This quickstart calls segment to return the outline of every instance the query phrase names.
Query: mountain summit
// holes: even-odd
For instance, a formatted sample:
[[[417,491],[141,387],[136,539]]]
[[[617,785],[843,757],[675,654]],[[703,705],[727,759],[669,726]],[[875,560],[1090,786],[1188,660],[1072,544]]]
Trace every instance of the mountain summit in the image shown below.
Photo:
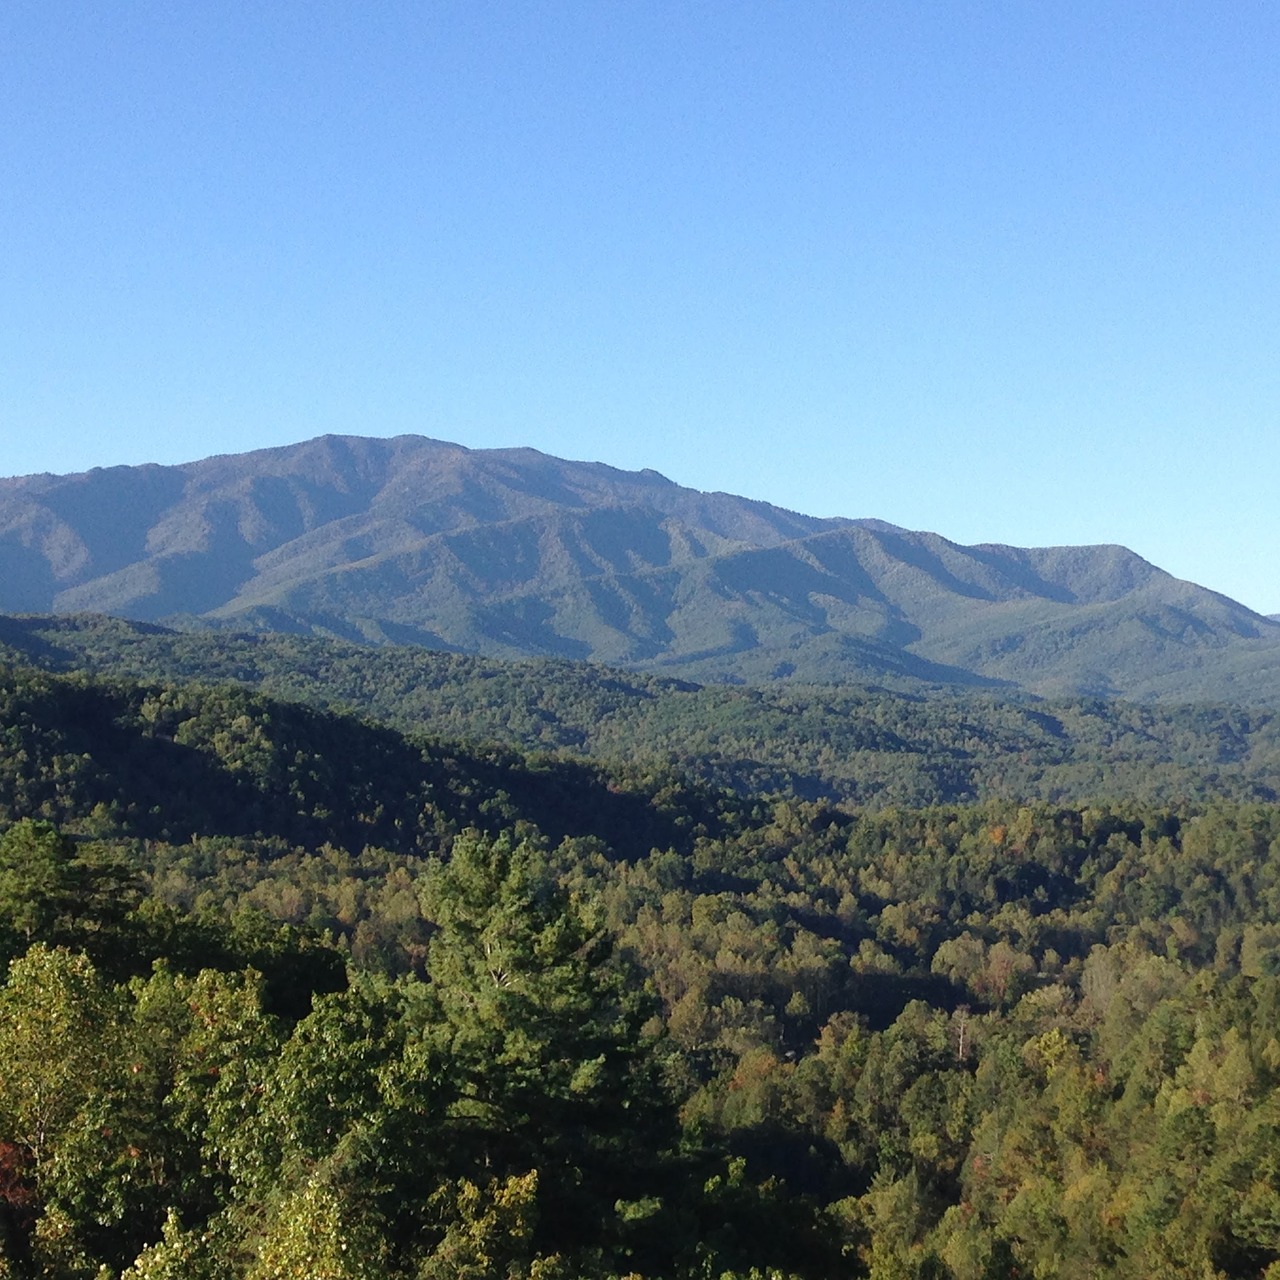
[[[476,450],[413,436],[384,439],[328,436],[298,445],[168,467],[152,465],[0,480],[0,610],[12,612],[105,612],[142,620],[330,634],[504,656],[553,655],[670,672],[704,680],[866,680],[1018,686],[1041,693],[1273,700],[1280,694],[1280,625],[1214,592],[1174,578],[1121,546],[1021,549],[990,545],[969,547],[874,520],[817,519],[735,496],[689,490],[658,474],[555,459],[531,449]]]

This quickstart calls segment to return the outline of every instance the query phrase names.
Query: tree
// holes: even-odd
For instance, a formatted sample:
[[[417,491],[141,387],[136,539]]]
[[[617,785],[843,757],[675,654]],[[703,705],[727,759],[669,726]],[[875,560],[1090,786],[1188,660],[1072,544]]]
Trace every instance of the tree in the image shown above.
[[[20,953],[36,941],[88,950],[97,962],[111,968],[126,967],[131,959],[126,941],[128,914],[140,897],[137,876],[117,858],[91,846],[82,850],[50,823],[25,820],[14,824],[0,839],[0,960]]]
[[[115,1165],[132,1163],[136,1150],[117,1122],[127,1075],[123,1064],[124,1024],[118,998],[102,983],[88,958],[38,944],[11,966],[8,984],[0,992],[0,1139],[17,1182],[0,1203],[0,1247],[16,1258],[34,1256],[65,1262],[80,1258],[87,1245],[86,1232],[119,1221],[126,1209]]]
[[[444,1058],[450,1073],[447,1140],[461,1162],[457,1174],[480,1186],[537,1172],[537,1253],[617,1241],[627,1233],[614,1205],[643,1198],[654,1190],[656,1173],[675,1142],[674,1114],[659,1086],[651,1046],[640,1030],[650,1008],[635,982],[611,956],[609,944],[579,906],[558,889],[537,849],[508,837],[490,841],[472,833],[456,841],[450,862],[433,866],[425,887],[425,909],[439,929],[429,947],[428,970],[441,1007]]]
[[[284,1197],[271,1216],[254,1261],[246,1273],[246,1280],[380,1280],[387,1275],[382,1238],[374,1225],[369,1222],[362,1197],[347,1190],[319,1171],[297,1191]]]

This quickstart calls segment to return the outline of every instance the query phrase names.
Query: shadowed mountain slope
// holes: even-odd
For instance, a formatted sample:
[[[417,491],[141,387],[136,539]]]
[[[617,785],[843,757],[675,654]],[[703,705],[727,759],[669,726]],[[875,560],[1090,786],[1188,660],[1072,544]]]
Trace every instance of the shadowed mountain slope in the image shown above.
[[[687,490],[657,474],[555,459],[528,449],[476,451],[412,436],[390,440],[326,437],[305,444],[170,467],[120,467],[71,476],[35,476],[0,481],[0,610],[11,612],[107,612],[143,620],[405,642],[500,657],[539,656],[586,659],[715,681],[804,680],[1016,686],[1043,693],[1268,700],[1280,692],[1280,626],[1219,595],[1173,578],[1122,547],[1056,548],[968,547],[873,520],[816,519],[738,497]]]

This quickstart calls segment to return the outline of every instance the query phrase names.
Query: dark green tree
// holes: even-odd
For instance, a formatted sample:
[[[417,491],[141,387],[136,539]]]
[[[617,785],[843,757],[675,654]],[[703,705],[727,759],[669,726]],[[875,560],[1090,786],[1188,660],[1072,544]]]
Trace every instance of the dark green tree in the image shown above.
[[[489,840],[472,833],[456,841],[450,862],[435,865],[426,883],[426,910],[439,928],[430,945],[428,968],[441,1008],[444,1059],[451,1075],[447,1141],[458,1160],[457,1174],[481,1186],[537,1171],[537,1233],[557,1249],[604,1246],[624,1248],[629,1229],[615,1206],[651,1200],[676,1137],[674,1114],[660,1085],[651,1044],[641,1029],[651,1010],[635,977],[613,958],[608,939],[556,885],[539,850],[508,837]]]
[[[128,917],[141,896],[137,876],[117,857],[94,846],[79,846],[48,822],[24,820],[13,825],[0,838],[0,961],[22,953],[35,941],[72,946],[89,952],[110,971],[128,963],[132,948]]]

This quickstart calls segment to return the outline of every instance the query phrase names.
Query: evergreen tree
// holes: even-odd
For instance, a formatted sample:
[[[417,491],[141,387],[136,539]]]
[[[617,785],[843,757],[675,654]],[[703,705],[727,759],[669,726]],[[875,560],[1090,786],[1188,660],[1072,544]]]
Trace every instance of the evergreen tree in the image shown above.
[[[452,1078],[447,1140],[460,1160],[459,1174],[482,1186],[536,1171],[539,1233],[557,1247],[622,1245],[627,1231],[614,1206],[653,1195],[655,1179],[675,1140],[674,1114],[660,1087],[651,1045],[640,1029],[650,1010],[635,981],[611,955],[608,940],[558,887],[535,847],[506,837],[491,842],[473,833],[457,840],[449,863],[435,865],[426,885],[426,909],[439,928],[431,943],[427,968],[441,1005],[444,1057]]]

